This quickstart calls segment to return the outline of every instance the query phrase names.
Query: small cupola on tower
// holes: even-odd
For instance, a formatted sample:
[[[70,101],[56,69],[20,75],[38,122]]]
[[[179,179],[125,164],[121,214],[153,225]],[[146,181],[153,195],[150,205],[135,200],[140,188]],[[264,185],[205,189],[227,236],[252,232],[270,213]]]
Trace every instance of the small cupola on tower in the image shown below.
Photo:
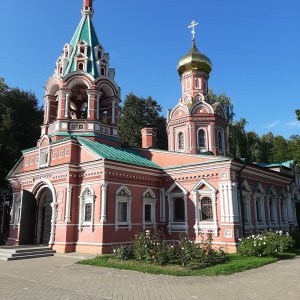
[[[209,75],[212,69],[212,63],[210,59],[199,51],[196,46],[195,37],[195,26],[199,24],[194,21],[193,20],[189,28],[192,28],[192,46],[189,52],[178,61],[177,70],[181,79],[182,89],[182,97],[181,102],[187,104],[185,105],[190,105],[195,102],[200,100],[204,100],[208,94],[208,83]]]
[[[182,94],[179,102],[174,109],[169,111],[168,116],[168,123],[167,127],[168,137],[168,147],[170,151],[174,151],[194,154],[198,153],[218,155],[226,155],[226,128],[227,124],[224,111],[220,104],[217,103],[211,104],[208,95],[208,82],[212,66],[211,60],[197,49],[195,39],[195,26],[199,24],[193,21],[188,28],[192,28],[192,46],[189,52],[178,61],[177,70],[179,74],[182,87]]]

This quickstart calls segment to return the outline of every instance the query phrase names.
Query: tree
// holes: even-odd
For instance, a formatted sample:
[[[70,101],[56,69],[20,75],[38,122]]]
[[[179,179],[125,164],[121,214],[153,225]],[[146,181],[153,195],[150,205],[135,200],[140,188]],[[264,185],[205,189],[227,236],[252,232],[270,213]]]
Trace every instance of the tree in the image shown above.
[[[40,134],[40,125],[42,124],[43,114],[43,109],[38,105],[38,101],[35,95],[31,92],[21,90],[18,88],[10,88],[5,84],[3,78],[0,82],[0,155],[1,159],[0,164],[0,187],[5,187],[6,183],[4,179],[21,155],[21,150],[27,149],[35,146]]]
[[[119,135],[122,145],[128,147],[141,147],[142,142],[141,135],[141,130],[143,127],[151,125],[157,128],[157,147],[166,151],[167,147],[166,118],[158,114],[162,111],[162,107],[154,100],[150,97],[146,98],[138,97],[132,93],[131,93],[125,97],[123,106],[121,107],[119,119],[119,126],[120,128]]]
[[[298,120],[300,121],[300,109],[296,109],[295,112]]]
[[[288,147],[288,151],[289,157],[288,159],[293,159],[297,165],[298,164],[300,163],[300,136],[298,135],[292,135],[287,142]]]

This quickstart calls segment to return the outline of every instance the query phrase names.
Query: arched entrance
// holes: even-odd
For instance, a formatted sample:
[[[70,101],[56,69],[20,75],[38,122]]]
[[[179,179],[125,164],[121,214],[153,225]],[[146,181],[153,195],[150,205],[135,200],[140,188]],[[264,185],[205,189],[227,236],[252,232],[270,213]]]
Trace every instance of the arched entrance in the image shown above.
[[[51,204],[53,201],[52,191],[49,188],[45,187],[40,192],[37,198],[36,224],[35,235],[35,244],[43,244],[48,245],[50,239],[51,231],[52,208]]]

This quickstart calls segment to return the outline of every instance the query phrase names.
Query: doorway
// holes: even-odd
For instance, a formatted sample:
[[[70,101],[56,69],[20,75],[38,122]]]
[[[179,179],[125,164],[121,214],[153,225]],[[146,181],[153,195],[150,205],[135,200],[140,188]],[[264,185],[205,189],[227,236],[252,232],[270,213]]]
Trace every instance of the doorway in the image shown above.
[[[41,191],[39,198],[37,200],[36,223],[35,242],[35,244],[39,245],[40,244],[48,245],[50,238],[51,232],[51,228],[52,210],[51,203],[53,202],[53,198],[51,190],[48,188],[46,188]]]

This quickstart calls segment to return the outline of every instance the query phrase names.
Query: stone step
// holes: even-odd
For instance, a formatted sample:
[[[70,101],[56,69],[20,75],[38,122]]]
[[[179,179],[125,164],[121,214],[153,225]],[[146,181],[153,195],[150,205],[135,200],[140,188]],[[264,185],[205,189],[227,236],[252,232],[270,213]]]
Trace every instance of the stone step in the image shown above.
[[[4,260],[8,261],[15,260],[26,259],[42,257],[52,256],[57,252],[49,247],[45,246],[2,246],[4,247],[0,247],[0,260]]]
[[[15,253],[32,252],[39,252],[51,250],[52,249],[47,246],[4,246],[0,247],[0,253]]]

